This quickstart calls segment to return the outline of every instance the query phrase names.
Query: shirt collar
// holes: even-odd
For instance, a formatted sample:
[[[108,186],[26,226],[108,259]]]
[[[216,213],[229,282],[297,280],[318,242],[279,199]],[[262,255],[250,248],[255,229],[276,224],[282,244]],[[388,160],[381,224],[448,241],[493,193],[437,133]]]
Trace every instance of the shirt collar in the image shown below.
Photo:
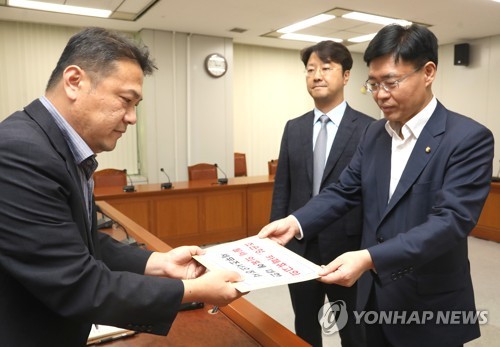
[[[326,114],[333,123],[338,127],[346,110],[347,104],[345,100],[343,102],[336,106],[336,107]],[[314,108],[314,120],[313,124],[315,124],[324,113],[319,110],[320,109]]]
[[[95,158],[95,154],[86,143],[59,112],[54,106],[45,96],[41,96],[40,99],[41,103],[45,106],[53,118],[58,127],[61,131],[68,145],[73,156],[74,160],[77,165],[84,164],[84,170],[90,169],[93,167],[92,173],[97,167],[97,162]],[[83,162],[90,158],[91,165],[83,163]]]
[[[418,113],[403,125],[401,129],[402,134],[405,139],[412,135],[417,139],[428,121],[432,115],[434,111],[437,106],[437,100],[434,96],[429,103]],[[395,135],[399,136],[397,129],[393,129],[390,125],[389,120],[385,124],[385,129],[392,138]]]

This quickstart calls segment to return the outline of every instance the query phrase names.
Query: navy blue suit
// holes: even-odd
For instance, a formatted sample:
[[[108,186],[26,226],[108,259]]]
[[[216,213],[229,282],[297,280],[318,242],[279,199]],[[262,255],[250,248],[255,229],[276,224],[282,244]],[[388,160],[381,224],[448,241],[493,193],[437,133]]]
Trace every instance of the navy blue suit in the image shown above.
[[[314,112],[312,111],[287,122],[283,134],[274,186],[271,221],[285,217],[306,204],[312,198],[313,166],[313,132]],[[360,206],[348,213],[341,219],[325,227],[311,240],[292,240],[285,246],[298,254],[320,265],[328,263],[344,252],[359,249],[362,225],[362,212]],[[290,285],[290,293],[296,317],[295,328],[298,335],[315,346],[321,346],[321,329],[317,319],[319,309],[324,305],[325,292],[331,301],[344,299],[349,309],[354,309],[356,297],[356,288],[347,288],[336,285],[327,285],[314,281]],[[359,140],[365,129],[374,119],[353,109],[347,105],[326,162],[321,184],[321,188],[337,181],[343,169],[347,166],[356,150]],[[360,346],[363,336],[353,325],[345,328],[340,332],[344,346]]]
[[[339,183],[330,185],[303,208],[293,213],[300,223],[306,239],[314,237],[314,232],[342,216],[353,207],[362,204],[364,211],[361,248],[369,251],[376,270],[365,273],[358,281],[358,310],[364,310],[372,290],[380,311],[420,311],[476,311],[467,250],[467,237],[476,224],[489,191],[492,171],[493,149],[493,135],[487,128],[468,118],[450,111],[438,102],[436,109],[427,123],[418,139],[392,198],[388,201],[391,155],[391,138],[384,128],[385,120],[381,120],[368,127],[350,164],[340,177]],[[478,324],[437,324],[435,319],[421,325],[383,324],[384,333],[394,346],[457,346],[480,336]]]

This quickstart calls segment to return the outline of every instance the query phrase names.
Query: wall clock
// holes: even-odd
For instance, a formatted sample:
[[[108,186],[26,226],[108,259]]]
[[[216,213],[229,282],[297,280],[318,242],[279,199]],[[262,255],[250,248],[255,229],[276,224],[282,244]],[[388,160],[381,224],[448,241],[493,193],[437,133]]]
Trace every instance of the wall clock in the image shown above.
[[[225,57],[220,54],[216,53],[215,53],[208,55],[205,60],[205,66],[206,70],[211,77],[217,78],[222,76],[226,73],[228,66]]]

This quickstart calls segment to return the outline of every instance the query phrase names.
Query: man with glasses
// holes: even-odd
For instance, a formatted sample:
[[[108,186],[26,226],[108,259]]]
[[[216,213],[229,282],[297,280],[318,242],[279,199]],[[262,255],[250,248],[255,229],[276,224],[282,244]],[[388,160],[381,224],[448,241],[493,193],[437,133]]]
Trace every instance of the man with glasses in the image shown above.
[[[344,87],[348,82],[353,62],[350,52],[344,45],[331,41],[324,41],[301,51],[301,59],[305,67],[305,78],[307,89],[314,101],[315,108],[299,117],[288,121],[283,134],[274,186],[271,221],[283,218],[304,205],[323,187],[337,181],[340,174],[350,161],[364,130],[374,119],[351,108],[344,99]],[[355,323],[353,312],[356,299],[356,285],[350,288],[337,285],[324,284],[314,280],[288,285],[295,316],[295,333],[313,346],[322,346],[322,329],[317,319],[319,311],[325,303],[325,294],[330,302],[341,300],[345,302],[349,313],[349,323],[339,331],[343,346],[364,346],[364,334],[361,326]],[[326,264],[345,252],[359,249],[362,226],[361,208],[357,207],[339,220],[325,227],[311,240],[293,240],[286,245],[289,249],[317,264]],[[322,136],[322,123],[320,119],[324,119],[324,128]]]
[[[431,87],[436,75],[438,46],[436,36],[425,27],[413,24],[407,27],[392,25],[383,28],[370,43],[363,57],[370,70],[365,86],[384,113],[385,119],[375,122],[368,127],[352,160],[336,184],[330,185],[304,207],[285,218],[267,226],[258,234],[283,244],[294,238],[310,240],[316,231],[338,219],[355,206],[363,205],[363,228],[361,250],[344,253],[322,269],[320,281],[348,286],[358,283],[357,311],[371,312],[369,322],[365,320],[367,337],[370,346],[459,346],[480,336],[477,319],[471,319],[476,313],[467,249],[467,237],[476,224],[489,191],[493,156],[493,135],[487,128],[471,119],[446,109],[434,96]]]

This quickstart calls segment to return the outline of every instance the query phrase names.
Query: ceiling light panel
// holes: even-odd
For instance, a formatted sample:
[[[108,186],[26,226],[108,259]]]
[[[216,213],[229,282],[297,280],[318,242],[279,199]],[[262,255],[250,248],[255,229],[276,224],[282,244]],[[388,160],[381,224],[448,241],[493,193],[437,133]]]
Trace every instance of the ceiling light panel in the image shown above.
[[[118,2],[122,3],[117,10],[122,12],[135,13],[140,13],[148,6],[149,6],[152,1],[150,0],[127,0],[123,1],[121,0]]]
[[[278,30],[277,31],[281,33],[293,33],[303,29],[306,28],[328,21],[330,21],[336,17],[332,15],[320,14],[320,15],[313,17],[307,19],[293,24],[289,26],[282,28]]]
[[[83,7],[87,7],[99,9],[104,9],[108,10],[115,11],[122,1],[123,0],[67,0],[56,1],[66,5]],[[42,0],[45,1],[50,1],[48,0]]]
[[[344,41],[342,39],[327,37],[308,35],[293,33],[287,33],[282,35],[278,38],[282,39],[295,40],[300,41],[311,42],[315,42],[315,43],[327,40],[331,40],[336,42],[340,42]]]
[[[7,0],[7,4],[14,7],[19,7],[45,11],[65,13],[88,16],[103,17],[113,19],[133,21],[138,18],[160,0],[36,0]]]
[[[110,16],[112,11],[93,8],[76,6],[72,6],[56,3],[39,1],[19,0],[8,0],[8,5],[10,6],[30,9],[44,11],[55,12],[88,16],[101,17],[106,18]]]
[[[296,32],[296,34],[300,34],[324,37],[325,39],[331,38],[342,39],[344,44],[346,45],[354,43],[354,41],[348,40],[355,37],[371,35],[379,31],[384,26],[371,23],[364,23],[360,21],[336,17],[334,20],[322,23]]]
[[[402,20],[363,13],[341,8],[335,8],[319,15],[272,32],[263,35],[261,36],[276,38],[291,39],[309,42],[318,42],[322,40],[333,39],[337,41],[342,40],[343,44],[348,45],[369,40],[381,29],[389,23],[398,23],[404,25],[412,24],[411,22]],[[315,23],[311,21],[318,18],[323,20],[319,20]],[[293,35],[281,35],[280,33],[295,34]],[[329,20],[327,16],[332,16]]]
[[[152,8],[160,0],[123,0],[117,10],[112,13],[111,18],[113,19],[135,21]]]
[[[348,20],[341,18],[336,18],[334,20],[307,28],[298,32],[298,33],[315,35],[328,36],[332,36],[336,37],[335,33],[340,31],[353,32],[358,33],[355,35],[365,34],[373,32],[373,30],[377,31],[382,27],[372,24],[363,24],[358,21]]]
[[[364,42],[371,41],[376,34],[377,33],[373,33],[371,34],[354,37],[350,36],[352,37],[348,39],[348,42],[355,43],[359,43]]]
[[[412,24],[411,22],[404,20],[386,17],[353,11],[349,13],[342,15],[342,18],[357,20],[359,21],[373,23],[381,25],[397,24],[404,25],[408,25]]]

